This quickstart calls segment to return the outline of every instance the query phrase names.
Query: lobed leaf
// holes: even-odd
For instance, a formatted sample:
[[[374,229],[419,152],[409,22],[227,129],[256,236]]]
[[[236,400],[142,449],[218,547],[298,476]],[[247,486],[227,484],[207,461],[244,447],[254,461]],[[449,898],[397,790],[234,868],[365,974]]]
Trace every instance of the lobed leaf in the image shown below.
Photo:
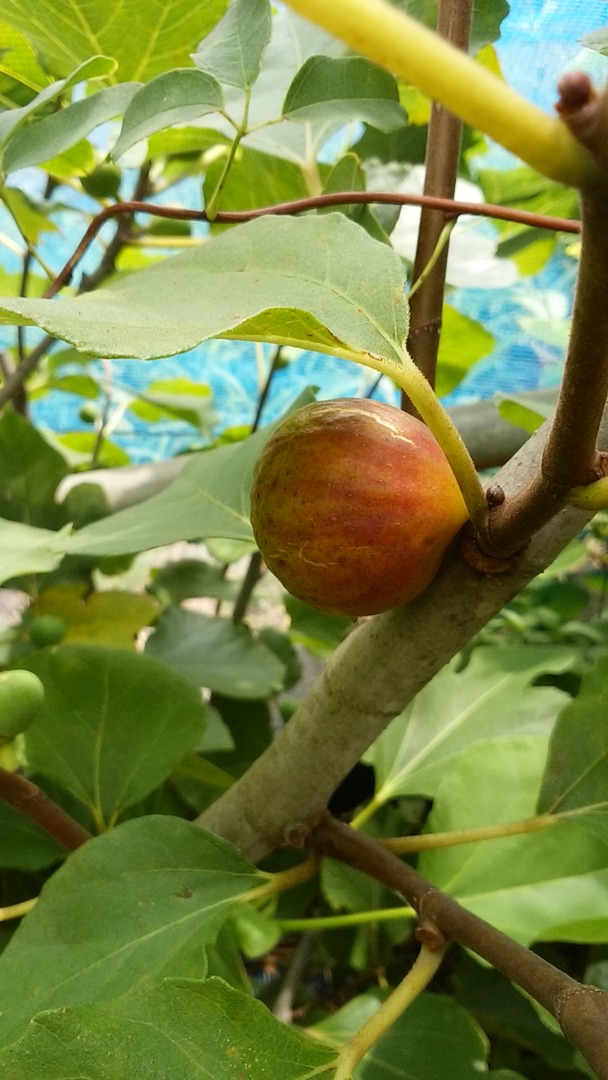
[[[46,1080],[69,1080],[78,1075],[90,1080],[114,1080],[118,1077],[151,1080],[237,1080],[311,1080],[312,1076],[329,1075],[336,1056],[332,1049],[310,1038],[296,1028],[281,1023],[260,1003],[217,978],[199,981],[170,978],[149,989],[135,990],[117,1001],[98,1007],[87,1006],[44,1013],[36,1018],[23,1039],[0,1055],[0,1066],[12,1080],[33,1080],[43,1074]]]
[[[0,958],[0,1045],[5,1046],[20,1036],[33,1016],[45,1009],[108,1001],[167,972],[177,974],[198,964],[204,977],[204,946],[213,942],[219,929],[247,891],[264,880],[228,843],[181,819],[161,816],[132,820],[90,841],[71,855],[45,886],[37,904],[14,935]]]
[[[125,809],[157,787],[179,761],[197,745],[205,725],[205,709],[199,692],[159,660],[137,653],[93,645],[60,645],[20,659],[20,664],[35,672],[45,685],[45,701],[40,715],[24,737],[26,755],[30,766],[58,782],[92,811],[99,822],[111,822]]]
[[[117,78],[124,80],[144,81],[165,70],[185,64],[193,44],[209,32],[225,12],[229,0],[205,0],[204,4],[193,5],[189,0],[149,0],[144,7],[139,0],[125,0],[109,8],[105,0],[89,0],[85,7],[79,6],[76,16],[73,0],[53,0],[52,4],[44,0],[4,0],[2,14],[4,21],[26,35],[44,57],[46,66],[55,74],[64,75],[80,62],[101,51],[116,59],[118,66]]]

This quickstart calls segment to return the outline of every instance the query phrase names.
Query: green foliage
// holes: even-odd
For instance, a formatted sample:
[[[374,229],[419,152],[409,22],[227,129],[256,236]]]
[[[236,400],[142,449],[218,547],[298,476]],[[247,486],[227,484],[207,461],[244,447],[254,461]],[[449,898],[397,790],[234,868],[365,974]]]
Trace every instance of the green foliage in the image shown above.
[[[286,849],[273,852],[258,871],[233,847],[189,821],[247,774],[286,723],[352,625],[287,597],[259,566],[248,518],[253,464],[275,425],[222,430],[221,410],[201,375],[154,380],[134,392],[112,371],[111,358],[152,359],[180,354],[211,338],[264,342],[345,357],[368,353],[401,363],[409,326],[403,262],[390,245],[395,209],[354,205],[240,223],[214,222],[202,243],[198,227],[145,215],[104,225],[103,240],[58,299],[41,299],[53,274],[42,246],[54,232],[81,238],[93,215],[125,196],[180,206],[176,181],[194,177],[203,205],[219,211],[250,210],[325,192],[365,191],[369,175],[390,189],[423,157],[429,102],[329,36],[265,0],[154,0],[148,5],[5,0],[0,27],[0,199],[23,252],[17,273],[0,270],[1,320],[5,326],[38,327],[74,347],[47,347],[25,390],[0,417],[0,582],[20,590],[24,608],[0,632],[0,780],[29,778],[59,816],[96,834],[76,850],[60,831],[0,797],[0,912],[41,895],[17,928],[0,921],[0,1074],[12,1080],[137,1080],[295,1080],[335,1074],[340,1050],[374,1015],[415,959],[414,915],[402,899],[359,869],[326,859],[308,881],[274,878],[304,858]],[[429,880],[510,936],[543,952],[572,974],[606,986],[608,854],[606,526],[602,517],[425,686],[366,752],[366,787],[353,775],[343,804],[372,838],[453,833],[451,843],[407,856]],[[432,986],[379,1038],[354,1071],[353,1080],[475,1080],[582,1079],[590,1072],[537,1008],[500,974],[453,947]],[[567,217],[578,214],[575,193],[524,168],[503,172],[481,168],[478,178],[488,201]],[[490,332],[445,303],[437,389],[446,395],[495,347]],[[132,469],[120,438],[124,419],[141,424],[181,423],[193,449],[164,481],[156,465]],[[527,274],[542,266],[557,242],[539,231],[501,223],[498,250]],[[48,432],[27,420],[28,404],[60,392],[71,395],[75,420],[66,432]],[[496,40],[508,5],[502,0],[474,4],[471,51]],[[461,843],[465,830],[502,826],[549,814],[550,827]],[[521,331],[551,345],[563,345],[567,328],[530,315]],[[502,416],[532,431],[539,417],[513,397],[498,404]],[[2,376],[29,354],[30,338],[8,331]],[[16,171],[33,165],[44,179],[44,198],[18,189]],[[269,358],[262,357],[249,417],[262,415]],[[436,0],[401,0],[401,6],[433,26]],[[315,743],[314,785],[332,739],[331,719]],[[286,349],[270,375],[270,390],[280,385]],[[466,130],[462,147],[483,152],[476,133]],[[83,481],[65,494],[66,479],[77,470]],[[277,763],[276,790],[289,781]],[[314,400],[308,389],[290,407]]]

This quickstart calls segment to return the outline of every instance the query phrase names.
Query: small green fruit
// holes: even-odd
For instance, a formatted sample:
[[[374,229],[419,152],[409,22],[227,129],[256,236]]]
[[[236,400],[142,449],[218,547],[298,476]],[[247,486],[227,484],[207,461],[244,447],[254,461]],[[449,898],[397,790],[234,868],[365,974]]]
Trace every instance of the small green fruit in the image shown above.
[[[117,198],[121,181],[121,171],[118,166],[109,162],[99,164],[88,176],[81,177],[81,184],[86,193],[95,198]]]
[[[18,669],[0,673],[0,739],[12,739],[25,730],[37,719],[44,702],[44,687],[38,676],[28,670]]]
[[[389,405],[371,401],[342,399],[308,405],[283,422],[265,445],[255,466],[251,496],[251,522],[256,541],[266,564],[291,594],[326,613],[356,616],[375,614],[411,600],[425,590],[437,571],[447,547],[469,515],[447,458],[429,429],[417,419]]]
[[[60,616],[49,614],[42,614],[34,618],[29,626],[29,635],[33,644],[41,648],[47,646],[59,644],[64,639],[67,629],[65,620]]]
[[[93,401],[87,401],[81,405],[78,411],[79,418],[85,423],[90,423],[92,424],[99,420],[101,415],[99,408]]]

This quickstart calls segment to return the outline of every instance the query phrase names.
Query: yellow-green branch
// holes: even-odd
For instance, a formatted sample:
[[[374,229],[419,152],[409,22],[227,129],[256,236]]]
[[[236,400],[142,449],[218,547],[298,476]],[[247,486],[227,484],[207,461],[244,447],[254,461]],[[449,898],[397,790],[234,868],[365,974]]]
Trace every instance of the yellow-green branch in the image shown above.
[[[579,143],[561,120],[547,115],[508,86],[498,77],[385,0],[287,0],[288,5],[301,15],[332,33],[357,51],[408,82],[412,83],[469,124],[493,138],[541,173],[555,180],[578,187],[593,185],[601,179],[600,169],[590,153]]]

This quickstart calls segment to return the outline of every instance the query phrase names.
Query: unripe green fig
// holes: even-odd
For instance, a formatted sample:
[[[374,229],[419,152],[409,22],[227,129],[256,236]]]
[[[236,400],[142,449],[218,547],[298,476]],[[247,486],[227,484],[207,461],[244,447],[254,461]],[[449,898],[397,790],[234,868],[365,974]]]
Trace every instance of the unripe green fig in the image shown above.
[[[65,620],[60,616],[49,614],[41,614],[33,618],[29,626],[29,636],[33,644],[41,648],[46,646],[59,644],[64,639],[67,628]]]
[[[447,547],[469,515],[448,460],[430,430],[420,421],[389,405],[357,398],[312,403],[288,417],[269,438],[255,466],[251,494],[251,521],[254,535],[265,563],[292,595],[327,613],[354,616],[375,614],[409,601],[424,591],[438,570]]]
[[[44,688],[40,679],[32,672],[20,668],[0,673],[0,740],[10,740],[28,728],[37,718],[44,702]]]
[[[81,177],[81,184],[86,193],[95,198],[117,198],[121,181],[121,170],[116,164],[109,162],[102,162],[89,175]]]

